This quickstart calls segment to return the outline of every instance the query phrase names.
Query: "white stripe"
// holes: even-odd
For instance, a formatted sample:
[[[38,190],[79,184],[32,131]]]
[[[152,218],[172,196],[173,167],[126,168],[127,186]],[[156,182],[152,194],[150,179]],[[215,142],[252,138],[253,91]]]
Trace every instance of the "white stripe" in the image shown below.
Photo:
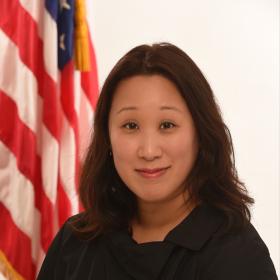
[[[74,76],[74,107],[78,117],[80,114],[80,106],[82,90],[81,85],[81,73],[77,71],[75,71]]]
[[[32,72],[22,62],[20,58],[18,48],[0,29],[0,77],[0,89],[3,91],[18,104],[18,112],[21,119],[30,129],[36,133],[41,122],[42,108],[42,101],[40,97],[37,93],[38,92],[37,81]]]
[[[75,154],[76,148],[74,131],[69,125],[68,121],[63,114],[63,119],[62,121],[63,125],[61,133],[60,154],[60,175],[64,190],[68,197],[71,203],[72,207],[72,214],[78,213],[78,196],[76,191],[75,180]]]
[[[33,74],[22,62],[19,56],[18,48],[14,45],[4,33],[0,30],[0,82],[0,89],[2,90],[16,103],[20,119],[36,134],[36,147],[38,155],[41,155],[42,159],[43,187],[46,194],[54,205],[56,200],[58,157],[58,143],[48,131],[46,127],[43,125],[42,116],[42,100],[38,93],[37,81]]]
[[[43,185],[45,194],[49,199],[54,206],[56,202],[57,192],[58,168],[59,154],[59,146],[57,142],[53,137],[45,126],[42,126],[42,143],[43,147],[41,151],[42,176]]]
[[[35,1],[25,0],[19,0],[19,1],[22,6],[29,14],[33,19],[33,20],[37,22],[37,23],[41,21],[44,15],[44,9],[45,11],[44,5],[44,1],[40,0]],[[40,31],[40,28],[39,29]]]
[[[78,213],[79,209],[79,204],[78,195],[76,189],[75,181],[76,165],[76,148],[77,144],[75,138],[75,133],[73,127],[64,114],[63,116],[60,147],[60,175],[63,187],[63,188],[71,203],[72,207],[72,214]],[[80,120],[79,115],[79,107],[81,94],[80,79],[80,73],[74,72],[74,109],[78,117],[78,120]]]
[[[87,148],[88,147],[93,126],[93,111],[88,99],[83,90],[81,86],[81,77],[80,73],[75,73],[75,110],[77,114],[78,118],[79,134],[78,139],[79,137],[79,161],[82,162],[84,158]]]
[[[93,123],[94,113],[87,97],[83,91],[84,90],[80,89],[81,93],[80,98],[81,96],[80,103],[80,110],[79,108],[80,113],[78,121],[80,130],[79,131],[79,139],[80,143],[79,158],[82,163],[88,148],[88,146],[90,142],[91,134],[93,131]]]
[[[51,18],[50,14],[46,12],[45,15],[44,20],[45,20],[43,32],[43,34],[42,32],[44,44],[43,51],[45,67],[48,74],[49,74],[53,81],[57,82],[58,78],[58,62],[57,41],[57,28],[56,24],[52,18]]]
[[[57,65],[57,30],[56,23],[46,9],[45,9],[43,0],[32,1],[28,0],[20,0],[22,5],[37,23],[39,36],[43,41],[43,50],[44,62],[46,71],[50,76],[54,82],[56,82],[58,73]],[[58,162],[59,146],[56,140],[52,136],[47,129],[43,125],[42,130],[42,146],[41,150],[42,164],[42,176],[44,191],[48,197],[54,206],[56,202],[58,170]]]
[[[38,253],[37,263],[35,263],[36,265],[36,280],[37,278],[37,277],[41,268],[41,267],[46,255],[43,250],[39,250],[41,251]]]
[[[57,28],[56,23],[46,9],[44,5],[46,1],[40,0],[33,1],[27,0],[20,0],[21,4],[28,12],[37,24],[38,28],[38,36],[44,41],[43,48],[44,63],[47,72],[54,81],[57,81],[58,70],[57,65],[58,65],[57,60]]]
[[[1,153],[0,162],[0,200],[10,213],[13,220],[17,227],[25,233],[31,239],[32,253],[32,258],[36,264],[39,254],[43,251],[40,245],[40,224],[41,218],[39,211],[35,207],[34,189],[32,183],[18,171],[16,159],[6,146],[0,141],[0,155]]]

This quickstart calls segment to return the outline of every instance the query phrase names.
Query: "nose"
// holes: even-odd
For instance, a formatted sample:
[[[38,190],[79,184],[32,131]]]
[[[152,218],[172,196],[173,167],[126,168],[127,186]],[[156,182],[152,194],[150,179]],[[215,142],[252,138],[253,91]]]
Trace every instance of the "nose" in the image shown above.
[[[138,151],[138,156],[148,161],[151,161],[162,156],[162,150],[161,146],[160,141],[157,136],[153,133],[149,134],[146,133],[144,136],[143,134],[139,142]]]

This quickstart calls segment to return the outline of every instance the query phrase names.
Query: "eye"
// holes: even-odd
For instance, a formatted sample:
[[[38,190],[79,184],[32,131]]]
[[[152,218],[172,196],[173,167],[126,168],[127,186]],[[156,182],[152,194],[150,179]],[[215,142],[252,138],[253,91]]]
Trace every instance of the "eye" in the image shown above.
[[[174,123],[167,121],[163,122],[162,122],[160,126],[160,129],[165,129],[163,130],[170,129],[176,127],[176,125]],[[121,126],[124,128],[131,131],[132,130],[138,129],[138,125],[134,122],[128,122]]]
[[[125,124],[121,127],[128,129],[129,130],[133,130],[137,128],[137,124],[134,122],[129,122]]]
[[[163,129],[167,129],[174,128],[176,125],[168,121],[163,122],[161,124],[161,129],[163,126]]]

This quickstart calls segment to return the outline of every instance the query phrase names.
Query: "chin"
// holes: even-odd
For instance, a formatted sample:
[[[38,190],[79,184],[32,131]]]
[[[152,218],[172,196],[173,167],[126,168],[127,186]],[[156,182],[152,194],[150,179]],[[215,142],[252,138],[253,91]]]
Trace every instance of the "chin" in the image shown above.
[[[168,196],[163,196],[162,194],[160,195],[154,194],[156,195],[150,194],[138,196],[136,193],[137,200],[142,202],[149,203],[154,203],[163,202],[168,199]]]

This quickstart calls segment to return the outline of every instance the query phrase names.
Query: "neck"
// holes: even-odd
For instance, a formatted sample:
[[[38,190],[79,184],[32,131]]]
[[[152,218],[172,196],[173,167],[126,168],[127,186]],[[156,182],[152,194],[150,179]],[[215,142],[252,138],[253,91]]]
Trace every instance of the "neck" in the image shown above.
[[[138,212],[133,222],[137,227],[141,227],[142,230],[151,231],[155,230],[171,228],[175,226],[188,216],[195,206],[195,204],[187,201],[188,196],[181,194],[175,198],[168,200],[170,201],[156,202],[158,203],[152,202],[138,201]]]

